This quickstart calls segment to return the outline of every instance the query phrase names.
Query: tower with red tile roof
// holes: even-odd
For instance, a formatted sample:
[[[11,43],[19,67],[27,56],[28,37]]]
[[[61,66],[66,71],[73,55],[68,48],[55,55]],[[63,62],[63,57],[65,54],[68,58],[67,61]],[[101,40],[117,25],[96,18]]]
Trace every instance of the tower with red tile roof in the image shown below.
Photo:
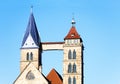
[[[63,52],[64,50],[63,65],[63,84],[83,84],[83,45],[82,40],[75,27],[75,22],[73,17],[72,22],[72,26],[69,32],[64,39],[65,43],[64,44]]]

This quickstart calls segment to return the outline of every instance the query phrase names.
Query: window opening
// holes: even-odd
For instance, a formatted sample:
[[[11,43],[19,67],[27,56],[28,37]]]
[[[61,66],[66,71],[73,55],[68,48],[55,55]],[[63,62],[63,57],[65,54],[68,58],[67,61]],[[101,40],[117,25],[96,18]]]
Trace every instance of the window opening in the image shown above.
[[[68,55],[68,59],[71,59],[72,58],[72,54],[71,50],[69,50]]]
[[[33,60],[33,53],[31,51],[30,56],[30,60]]]
[[[29,53],[27,53],[26,60],[29,60]]]
[[[76,73],[76,64],[74,62],[73,67],[73,73]]]
[[[73,80],[73,84],[76,84],[76,78],[74,76]]]
[[[71,84],[71,77],[69,77],[68,80],[68,84]]]
[[[73,55],[73,59],[76,59],[76,52],[74,48]]]
[[[71,73],[72,71],[72,67],[71,62],[68,66],[68,73]]]

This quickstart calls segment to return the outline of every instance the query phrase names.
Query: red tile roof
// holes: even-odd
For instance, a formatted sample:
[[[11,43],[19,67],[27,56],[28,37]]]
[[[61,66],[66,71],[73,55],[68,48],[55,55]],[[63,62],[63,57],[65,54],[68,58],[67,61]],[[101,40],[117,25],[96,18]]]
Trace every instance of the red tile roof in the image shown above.
[[[54,69],[53,68],[47,76],[47,78],[50,82],[50,84],[62,84],[62,78],[58,72]]]
[[[77,32],[75,27],[73,26],[72,26],[69,32],[65,38],[64,37],[64,41],[66,39],[80,39],[80,36]]]

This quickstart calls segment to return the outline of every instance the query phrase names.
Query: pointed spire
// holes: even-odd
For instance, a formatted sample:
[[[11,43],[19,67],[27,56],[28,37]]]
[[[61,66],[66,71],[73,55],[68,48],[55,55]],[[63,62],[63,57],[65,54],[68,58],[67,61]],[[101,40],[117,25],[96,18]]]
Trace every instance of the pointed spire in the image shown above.
[[[26,44],[25,43],[28,37],[31,36],[33,40],[37,47],[38,46],[39,48],[40,39],[39,35],[36,24],[32,10],[31,9],[31,12],[28,24],[24,37],[22,42],[22,46]],[[32,5],[31,8],[32,9]]]

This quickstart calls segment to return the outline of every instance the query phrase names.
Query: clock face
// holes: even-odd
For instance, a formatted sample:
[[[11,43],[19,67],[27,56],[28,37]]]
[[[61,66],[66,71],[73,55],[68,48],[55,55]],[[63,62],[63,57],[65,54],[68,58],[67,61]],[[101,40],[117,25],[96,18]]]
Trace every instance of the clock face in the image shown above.
[[[34,75],[31,71],[27,73],[29,74],[26,75],[26,79],[28,80],[32,80],[36,78],[35,77]]]

